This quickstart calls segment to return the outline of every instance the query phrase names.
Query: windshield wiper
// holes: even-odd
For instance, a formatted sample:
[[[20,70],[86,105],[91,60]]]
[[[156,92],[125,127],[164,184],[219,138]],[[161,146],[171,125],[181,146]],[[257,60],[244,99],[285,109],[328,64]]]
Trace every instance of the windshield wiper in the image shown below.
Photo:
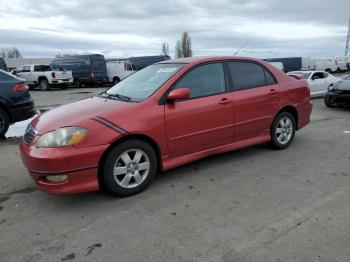
[[[121,100],[127,101],[131,101],[132,99],[131,97],[119,94],[115,93],[117,94],[113,94],[107,93],[106,91],[102,93],[102,95],[106,95],[110,97],[116,97]]]

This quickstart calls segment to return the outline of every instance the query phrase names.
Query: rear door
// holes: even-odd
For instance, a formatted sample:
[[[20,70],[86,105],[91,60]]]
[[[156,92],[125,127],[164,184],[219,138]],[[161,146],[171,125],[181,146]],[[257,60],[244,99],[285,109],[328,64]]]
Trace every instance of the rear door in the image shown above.
[[[224,145],[233,142],[233,108],[232,93],[228,92],[227,83],[224,72],[224,67],[222,63],[212,63],[210,64],[200,65],[189,72],[180,80],[176,84],[174,88],[190,88],[191,99],[183,101],[175,101],[175,103],[169,103],[165,105],[165,116],[169,150],[172,157],[188,154],[215,147]]]
[[[263,66],[255,62],[243,61],[233,61],[228,63],[228,65],[234,90],[233,95],[234,104],[235,132],[234,140],[236,142],[257,137],[268,132],[279,107],[280,103],[279,92],[279,87],[275,77]]]

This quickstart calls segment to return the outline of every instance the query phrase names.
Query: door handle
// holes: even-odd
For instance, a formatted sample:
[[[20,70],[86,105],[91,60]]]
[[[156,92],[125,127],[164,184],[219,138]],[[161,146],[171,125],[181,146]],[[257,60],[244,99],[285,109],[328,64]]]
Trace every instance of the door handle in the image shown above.
[[[227,98],[222,98],[219,102],[219,104],[223,105],[228,104],[232,102],[232,100]]]
[[[273,88],[269,90],[270,95],[271,94],[275,94],[279,92],[275,89]]]

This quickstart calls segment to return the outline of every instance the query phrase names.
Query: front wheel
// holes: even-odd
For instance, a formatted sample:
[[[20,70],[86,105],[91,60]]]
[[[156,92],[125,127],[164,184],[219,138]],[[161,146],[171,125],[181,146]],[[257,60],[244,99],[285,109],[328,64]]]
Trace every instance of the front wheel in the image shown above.
[[[270,132],[271,138],[271,143],[272,148],[281,150],[287,148],[293,141],[295,136],[296,126],[296,121],[294,117],[291,113],[287,112],[282,112],[275,118],[272,124]]]
[[[329,108],[333,108],[335,107],[334,103],[334,99],[332,98],[328,95],[327,94],[324,98],[324,102],[327,107]]]
[[[79,80],[75,80],[73,84],[75,88],[80,88],[81,86],[81,84]]]
[[[130,140],[123,142],[110,151],[104,163],[102,176],[104,185],[111,193],[121,196],[129,196],[143,191],[152,181],[157,171],[157,158],[154,149],[147,143],[141,140],[135,140]]]

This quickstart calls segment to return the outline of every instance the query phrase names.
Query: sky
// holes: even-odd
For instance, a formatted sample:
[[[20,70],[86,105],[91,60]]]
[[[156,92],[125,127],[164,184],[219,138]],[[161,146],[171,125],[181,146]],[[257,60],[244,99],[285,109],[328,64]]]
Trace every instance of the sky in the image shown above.
[[[262,58],[297,56],[328,57],[344,55],[350,12],[350,0],[321,1],[317,0],[296,0],[292,1],[272,0],[217,0],[213,1],[199,0],[149,0],[137,1],[101,0],[97,1],[87,0],[1,0],[0,11],[0,49],[15,46],[21,51],[24,57],[52,57],[59,53],[72,54],[100,53],[108,57],[126,57],[142,55],[159,55],[162,41],[170,44],[170,55],[174,56],[174,47],[184,31],[190,32],[194,56],[232,55],[246,43],[238,55]]]

